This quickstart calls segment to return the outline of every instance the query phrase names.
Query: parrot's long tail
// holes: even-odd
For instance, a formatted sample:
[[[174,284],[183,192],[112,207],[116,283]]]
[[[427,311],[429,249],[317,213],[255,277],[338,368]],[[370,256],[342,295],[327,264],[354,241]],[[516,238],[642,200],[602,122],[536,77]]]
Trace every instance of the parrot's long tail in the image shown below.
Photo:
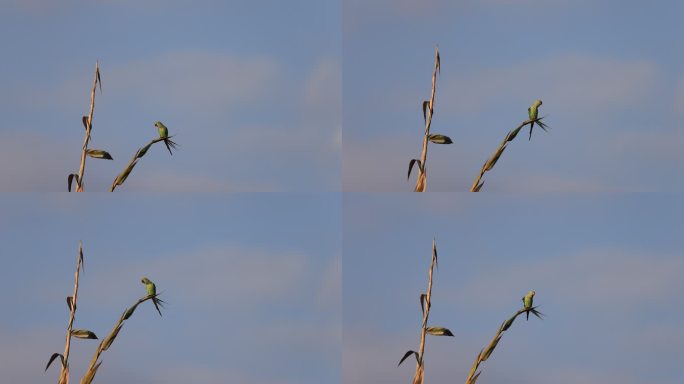
[[[526,313],[526,319],[528,322],[529,318],[529,309]]]
[[[529,137],[528,141],[532,140],[531,139],[532,132],[534,124],[534,122],[531,122],[530,125]]]
[[[164,142],[167,148],[171,155],[172,155],[172,153],[171,149],[169,145],[168,139],[166,140],[164,140]]]
[[[160,304],[156,298],[153,298],[153,303],[156,309],[160,315],[161,317],[162,315],[162,314],[160,310],[159,305]]]

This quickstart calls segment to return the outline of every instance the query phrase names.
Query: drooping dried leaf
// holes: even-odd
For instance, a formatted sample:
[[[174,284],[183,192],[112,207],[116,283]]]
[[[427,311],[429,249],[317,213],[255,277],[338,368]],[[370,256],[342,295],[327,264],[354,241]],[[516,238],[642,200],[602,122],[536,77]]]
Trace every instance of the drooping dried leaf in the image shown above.
[[[501,327],[501,331],[504,332],[508,330],[512,325],[517,317],[517,316],[518,315],[514,316],[504,322]]]
[[[87,130],[88,124],[88,116],[82,116],[82,122],[85,130]]]
[[[419,169],[422,173],[422,164],[420,160],[416,159],[412,159],[409,164],[408,174],[407,179],[410,178],[411,170],[412,172],[413,165],[417,163]]]
[[[432,256],[434,260],[435,264],[435,265],[438,269],[438,259],[437,252],[436,243],[433,239],[432,250]]]
[[[79,263],[81,267],[81,269],[84,273],[84,259],[82,242],[83,241],[79,242]]]
[[[406,359],[413,354],[416,358],[417,362],[418,360],[418,354],[416,351],[411,350],[407,351],[398,364],[399,367],[405,359]]]
[[[520,131],[524,126],[525,125],[522,125],[517,128],[516,129],[509,132],[506,138],[506,141],[510,142],[511,141],[517,136]]]
[[[74,298],[70,296],[69,295],[66,299],[67,304],[70,311],[72,311],[73,299]]]
[[[60,357],[60,359],[63,367],[64,365],[64,358],[62,354],[58,353],[53,353],[47,364],[45,368],[45,371],[48,371],[47,370],[53,361],[58,357]]]
[[[99,62],[96,69],[97,81],[99,87],[102,94],[101,83],[101,79],[99,67]]]
[[[73,180],[76,180],[76,184],[78,187],[79,183],[79,179],[77,174],[69,174],[68,177],[68,192],[71,192],[71,188]]]
[[[436,144],[452,144],[453,142],[449,137],[444,135],[438,134],[431,134],[428,136],[428,140]]]
[[[506,145],[504,145],[499,147],[497,151],[487,162],[485,166],[485,171],[490,171],[494,166],[506,148]]]
[[[130,308],[127,309],[123,316],[123,319],[126,320],[130,318],[134,312],[138,305],[137,302],[135,305]]]
[[[88,149],[86,152],[87,155],[93,158],[102,159],[113,160],[112,156],[107,152],[103,150],[93,149]]]
[[[427,297],[427,294],[421,294],[420,296],[420,300],[421,308],[423,315],[425,312],[425,305]]]
[[[84,339],[97,339],[97,337],[92,331],[81,329],[75,329],[77,330],[72,330],[72,336],[77,338]]]
[[[486,361],[490,356],[494,350],[500,340],[502,336],[502,334],[498,334],[490,343],[481,357],[481,361]]]
[[[136,155],[136,158],[141,158],[146,154],[149,149],[154,143],[154,141],[151,142],[145,146],[139,149]]]
[[[427,124],[427,113],[429,106],[429,104],[430,102],[426,100],[425,102],[424,100],[422,106],[424,118],[424,123]]]
[[[137,163],[138,158],[129,164],[129,165],[122,173],[118,175],[116,181],[115,185],[122,185],[125,181]]]
[[[108,350],[108,349],[111,345],[121,329],[124,323],[120,323],[114,331],[107,336],[103,342],[102,349],[104,351]]]
[[[426,332],[432,335],[439,336],[454,336],[452,332],[448,329],[443,327],[428,327],[427,329],[426,327]]]

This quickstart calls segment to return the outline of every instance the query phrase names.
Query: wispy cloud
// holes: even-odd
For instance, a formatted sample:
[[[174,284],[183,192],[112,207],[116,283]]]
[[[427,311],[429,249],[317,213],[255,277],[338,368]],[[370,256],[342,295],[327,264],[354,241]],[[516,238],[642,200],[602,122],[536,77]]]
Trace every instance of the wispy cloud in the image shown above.
[[[216,110],[234,110],[245,104],[261,101],[270,94],[281,75],[276,59],[266,56],[248,57],[219,53],[199,52],[171,52],[166,54],[134,60],[112,65],[108,75],[114,98],[120,97],[130,100],[143,102],[147,104],[206,112]]]
[[[494,119],[488,111],[507,110],[515,99],[520,106],[519,119],[523,120],[530,100],[541,96],[545,102],[542,113],[550,116],[552,129],[549,135],[542,136],[544,146],[521,147],[524,143],[516,141],[485,182],[485,190],[539,191],[645,191],[678,189],[679,179],[667,176],[684,165],[684,157],[680,149],[684,136],[675,126],[666,126],[670,105],[653,105],[654,94],[659,91],[662,79],[657,64],[644,60],[629,60],[581,55],[554,55],[538,61],[520,63],[511,67],[495,67],[463,73],[448,79],[440,89],[443,96],[437,107],[437,125],[451,127],[466,121],[487,121],[486,126],[478,133],[457,128],[453,145],[431,152],[428,176],[431,191],[467,190],[479,169],[507,128],[513,128],[517,121],[513,121],[509,127],[492,125]],[[411,135],[401,130],[388,134],[386,130],[378,129],[373,136],[350,127],[344,138],[343,177],[345,190],[386,191],[411,190],[404,176],[410,159],[418,154],[419,132]],[[416,104],[406,99],[404,91],[397,91],[377,101],[385,113],[405,114],[406,106]],[[644,113],[664,113],[641,126],[639,117],[629,119],[633,110],[648,108]],[[483,139],[493,140],[491,146],[487,146]],[[493,136],[494,128],[500,131],[500,136]]]
[[[678,84],[676,97],[675,97],[673,106],[674,110],[678,112],[680,116],[684,116],[684,75],[680,80]]]
[[[653,306],[665,306],[675,300],[676,295],[684,286],[680,277],[684,272],[684,260],[676,255],[655,255],[628,249],[612,248],[593,248],[576,252],[553,255],[543,260],[529,260],[504,269],[494,270],[481,274],[466,283],[460,291],[449,294],[457,302],[467,302],[469,306],[491,309],[503,307],[510,303],[510,297],[500,294],[522,284],[537,288],[539,298],[548,297],[571,308],[584,308],[588,310],[604,311],[608,302],[612,315],[625,314],[633,314]]]
[[[284,70],[275,58],[267,56],[240,56],[223,53],[201,52],[176,52],[102,65],[104,94],[99,94],[95,122],[94,145],[104,145],[115,156],[115,162],[100,162],[89,167],[90,190],[101,190],[107,187],[145,137],[154,135],[153,121],[160,115],[169,116],[166,122],[181,144],[182,154],[172,159],[176,165],[169,169],[149,157],[129,181],[126,190],[202,191],[272,191],[314,189],[338,190],[341,143],[341,73],[338,59],[326,56],[312,64],[300,79]],[[59,135],[64,126],[48,124],[12,126],[0,143],[1,153],[0,177],[13,182],[3,184],[5,190],[40,190],[63,191],[67,174],[78,165],[78,147],[81,141],[78,118],[73,118],[74,124],[68,135]],[[18,110],[31,111],[34,105],[50,106],[48,113],[64,118],[65,110],[77,117],[87,106],[87,94],[92,74],[86,72],[42,88],[24,86],[3,93],[6,102]],[[149,122],[132,122],[121,111],[142,108]],[[281,116],[276,122],[269,114],[248,115],[271,108],[273,116]],[[133,131],[140,142],[131,146]],[[95,174],[107,180],[93,182]],[[238,164],[251,164],[244,168]]]
[[[618,109],[633,107],[650,98],[657,82],[659,74],[658,65],[647,60],[629,60],[580,54],[564,53],[513,65],[497,66],[460,74],[441,87],[443,94],[442,104],[454,106],[439,112],[451,115],[458,115],[464,113],[482,113],[508,101],[523,98],[523,103],[538,97],[548,100],[545,110],[561,109],[565,111],[581,111],[582,116],[604,115]],[[528,104],[522,104],[521,109],[525,111]]]
[[[135,295],[141,292],[142,286],[138,280],[147,273],[157,284],[160,291],[165,291],[167,296],[173,296],[175,300],[191,303],[206,309],[216,308],[227,309],[240,307],[261,306],[281,299],[295,297],[306,289],[305,282],[311,280],[309,276],[312,271],[306,255],[294,253],[276,254],[267,250],[237,246],[221,246],[193,250],[175,254],[165,254],[144,262],[136,262],[129,259],[125,262],[118,263],[105,271],[94,271],[89,278],[96,282],[100,306],[110,306],[108,296],[113,300],[127,293]],[[138,271],[133,275],[130,271]]]
[[[151,169],[144,171],[142,169],[136,169],[138,176],[127,185],[126,191],[154,191],[177,192],[250,192],[254,191],[265,192],[274,192],[280,190],[280,186],[275,182],[264,180],[246,180],[238,176],[234,178],[228,177],[211,175],[187,169]]]
[[[488,9],[497,8],[505,10],[514,6],[516,10],[525,9],[532,9],[538,11],[552,7],[557,7],[561,6],[565,8],[571,7],[578,8],[587,1],[583,0],[489,0],[456,2],[448,0],[375,0],[371,2],[360,0],[344,1],[345,13],[344,23],[346,31],[351,34],[358,34],[358,28],[375,28],[379,18],[391,17],[395,19],[398,17],[416,19],[426,23],[432,21],[441,21],[443,16],[455,17],[458,13],[468,9],[480,7]]]
[[[25,132],[0,132],[0,177],[2,181],[0,189],[4,191],[28,191],[33,190],[66,191],[67,182],[67,176],[74,167],[78,166],[78,144],[76,144],[76,151],[66,152],[63,148],[69,148],[72,144],[62,139],[36,132],[23,131]]]
[[[263,102],[271,95],[274,88],[278,86],[279,77],[283,76],[275,58],[267,56],[243,56],[205,51],[173,51],[152,56],[134,58],[117,62],[100,62],[104,90],[107,94],[97,95],[99,100],[139,103],[154,108],[178,108],[187,112],[200,113],[233,110],[256,101]],[[8,93],[18,95],[17,103],[25,105],[55,105],[68,108],[83,104],[83,109],[87,107],[89,87],[92,83],[92,70],[84,73],[74,73],[51,88],[33,88],[24,86]]]

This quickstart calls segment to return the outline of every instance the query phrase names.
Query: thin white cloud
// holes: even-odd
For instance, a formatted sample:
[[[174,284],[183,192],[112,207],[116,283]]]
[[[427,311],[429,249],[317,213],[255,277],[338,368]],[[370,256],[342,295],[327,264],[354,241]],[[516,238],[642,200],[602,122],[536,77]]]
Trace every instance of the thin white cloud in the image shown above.
[[[172,7],[202,3],[215,3],[219,0],[196,0],[192,1],[186,0],[147,0],[145,3],[146,7],[141,7],[140,1],[132,0],[92,0],[88,1],[76,0],[67,0],[58,2],[50,0],[3,0],[3,5],[25,12],[37,15],[41,15],[54,14],[61,11],[70,10],[85,3],[111,7],[129,8],[138,12],[143,12],[146,14],[158,14],[160,7]]]
[[[535,193],[558,192],[593,193],[600,192],[643,192],[643,185],[634,185],[627,183],[618,184],[605,180],[598,174],[559,174],[558,172],[540,171],[528,171],[523,173],[513,174],[504,172],[500,172],[486,176],[485,185],[485,190],[499,192],[503,191],[512,192],[530,192]]]
[[[304,84],[301,111],[301,118],[302,122],[300,130],[295,129],[295,136],[301,144],[305,144],[306,147],[298,150],[312,152],[312,158],[325,159],[325,163],[328,170],[328,184],[339,190],[341,184],[339,163],[342,153],[342,73],[339,59],[330,57],[322,57],[311,70]],[[296,147],[296,143],[290,143]]]
[[[664,164],[678,164],[681,166],[675,168],[681,169],[684,164],[684,157],[682,154],[682,145],[684,142],[684,130],[680,129],[674,129],[665,131],[636,131],[624,132],[610,140],[602,143],[600,150],[617,158],[631,159],[637,154],[647,157],[651,161],[661,162]]]
[[[633,348],[639,350],[649,350],[658,351],[664,356],[674,357],[681,353],[681,346],[684,342],[684,330],[679,324],[675,324],[677,320],[673,319],[671,325],[658,324],[644,327],[638,333],[630,335],[630,338],[624,342],[624,348]]]
[[[151,170],[138,177],[130,179],[122,190],[131,191],[153,191],[176,192],[250,192],[254,191],[265,192],[279,191],[281,188],[273,182],[265,181],[248,181],[238,177],[232,179],[229,177],[218,177],[207,174],[171,168]]]
[[[344,190],[351,191],[412,191],[412,184],[406,178],[409,160],[420,155],[420,143],[407,135],[398,134],[388,135],[380,140],[375,140],[371,142],[353,140],[345,137],[343,143],[343,182]],[[415,180],[415,175],[411,180]]]
[[[39,190],[66,191],[67,183],[67,176],[78,164],[78,148],[68,153],[62,149],[71,147],[72,143],[48,135],[24,131],[22,132],[0,132],[0,177],[2,181],[0,189],[5,192]]]
[[[680,80],[678,85],[677,94],[674,100],[673,107],[675,111],[679,113],[680,116],[684,116],[684,78],[683,76]]]
[[[341,114],[341,96],[342,88],[341,70],[339,61],[330,57],[324,57],[314,66],[304,84],[304,107],[310,113],[320,114],[321,116],[325,116],[327,120],[331,119],[338,122]]]
[[[684,273],[684,259],[676,255],[653,255],[626,249],[609,248],[605,249],[587,249],[574,253],[552,256],[545,260],[532,260],[504,269],[496,269],[483,273],[466,283],[459,293],[454,291],[452,300],[468,302],[471,306],[491,309],[506,306],[511,298],[500,293],[509,291],[523,282],[531,288],[537,287],[539,300],[551,296],[555,302],[562,302],[571,307],[592,308],[604,310],[606,303],[610,303],[612,314],[630,313],[644,309],[644,305],[667,305],[676,299],[676,293],[684,288],[681,277]]]
[[[171,52],[166,54],[134,60],[119,64],[114,64],[107,70],[112,96],[136,100],[152,105],[169,106],[206,113],[208,111],[231,109],[257,101],[261,101],[271,93],[281,74],[275,59],[267,56],[245,57],[221,53],[199,52]]]
[[[312,64],[310,71],[302,80],[293,79],[273,58],[266,56],[243,57],[209,52],[176,52],[118,63],[102,63],[104,94],[97,94],[99,116],[106,116],[108,105],[133,101],[157,111],[172,108],[184,120],[179,133],[187,138],[180,141],[183,152],[196,155],[191,159],[182,156],[179,160],[192,163],[170,168],[162,168],[151,164],[133,172],[146,177],[133,177],[127,190],[196,191],[280,191],[284,189],[320,188],[339,189],[339,161],[341,149],[341,73],[338,59],[324,57]],[[63,150],[77,144],[56,139],[53,134],[31,133],[35,130],[50,131],[45,127],[27,127],[12,128],[25,134],[5,133],[0,141],[0,178],[13,181],[3,184],[3,190],[15,191],[38,190],[63,191],[66,184],[66,176],[78,163],[78,152]],[[3,93],[11,104],[28,110],[33,105],[46,105],[57,110],[44,113],[83,112],[88,103],[88,89],[92,81],[90,69],[52,86],[41,88],[24,87]],[[260,122],[258,115],[251,124],[223,121],[226,112],[271,105],[288,108],[287,114],[293,116],[276,123]],[[99,171],[89,166],[90,190],[106,188],[111,181],[94,183],[92,179],[97,175],[112,179],[122,168],[120,148],[126,145],[124,162],[129,155],[130,145],[122,138],[106,147],[115,155],[115,162],[98,164]],[[284,176],[286,169],[306,173],[306,182],[297,183],[286,177],[268,177],[276,173]],[[116,129],[109,118],[99,124],[105,134],[111,135]],[[244,163],[253,164],[249,169],[237,166]],[[202,126],[192,123],[201,118]]]
[[[440,88],[443,96],[439,104],[450,107],[438,109],[438,113],[448,119],[478,118],[490,111],[518,99],[523,115],[529,99],[540,96],[546,101],[543,112],[563,121],[587,119],[585,124],[550,124],[556,129],[546,138],[548,145],[523,152],[515,146],[504,155],[503,162],[485,177],[485,190],[532,191],[538,192],[555,191],[642,191],[671,189],[678,184],[677,178],[663,177],[663,169],[680,169],[684,164],[681,148],[684,137],[681,131],[670,127],[647,127],[641,130],[604,131],[601,122],[621,112],[629,111],[651,101],[660,78],[658,68],[653,62],[639,60],[627,61],[610,58],[575,55],[560,55],[533,62],[526,62],[507,68],[490,68],[461,74],[447,82]],[[411,187],[400,174],[407,169],[409,159],[418,155],[419,135],[397,134],[379,136],[374,141],[360,141],[349,135],[344,136],[343,181],[345,190],[386,191],[408,191]],[[450,190],[467,190],[481,165],[493,148],[466,145],[455,138],[457,142],[445,151],[432,152],[428,185],[431,191]],[[526,163],[524,169],[516,165],[513,158],[531,154],[557,163],[552,172],[545,163]],[[384,109],[389,113],[403,111],[407,103],[390,97]],[[653,172],[640,171],[641,177],[635,177],[635,167],[651,168]],[[575,141],[579,135],[591,135],[591,140]],[[559,159],[573,159],[572,163],[558,163]],[[684,100],[684,84],[682,87],[680,100]],[[642,154],[640,161],[636,161],[635,154]],[[392,92],[401,96],[407,92]]]
[[[296,253],[275,253],[255,248],[236,246],[220,246],[222,247],[205,248],[173,255],[161,255],[153,260],[138,263],[130,262],[117,265],[114,270],[93,272],[96,276],[93,281],[97,281],[98,296],[102,305],[109,305],[106,295],[119,301],[123,292],[140,292],[139,276],[131,276],[130,271],[139,271],[139,274],[148,274],[157,284],[160,291],[165,291],[167,296],[205,308],[238,308],[248,306],[260,306],[283,299],[292,299],[305,289],[304,283],[309,280],[308,274],[311,268],[307,256]]]
[[[339,310],[341,305],[342,285],[342,272],[341,257],[335,257],[325,268],[325,270],[319,275],[320,279],[319,286],[316,290],[316,299],[317,303],[321,308],[325,308]]]
[[[226,369],[215,367],[211,367],[204,364],[200,365],[187,363],[169,365],[163,369],[151,374],[150,381],[162,383],[189,383],[193,382],[214,383],[233,383],[256,384],[294,384],[297,382],[290,379],[284,378],[276,379],[276,382],[272,377],[260,379],[256,377],[254,372],[241,371],[235,368]]]
[[[242,56],[223,53],[196,51],[177,51],[118,62],[100,62],[103,93],[97,93],[97,106],[114,101],[134,102],[154,108],[173,108],[192,113],[202,114],[236,110],[245,105],[257,102],[264,103],[272,97],[273,90],[279,87],[283,76],[276,59],[267,55],[255,56]],[[43,85],[39,88],[23,84],[4,92],[5,96],[14,94],[12,102],[23,106],[44,105],[67,110],[76,109],[86,114],[92,83],[92,74],[95,62],[78,72],[70,75],[52,87]]]
[[[395,333],[379,329],[357,329],[349,330],[345,327],[345,340],[343,350],[343,383],[395,383],[399,381],[409,382],[413,376],[415,365],[415,359],[409,358],[398,367],[396,366],[405,351],[411,349],[416,350],[419,339],[419,323],[414,329],[397,329]],[[431,338],[428,342],[425,353],[426,359],[426,380],[429,375],[429,382],[445,382],[465,380],[467,372],[460,369],[469,365],[477,351],[464,348],[463,340],[459,340],[458,345],[452,344],[455,339],[447,338]]]
[[[311,299],[321,300],[319,289],[329,282],[315,278],[321,271],[313,266],[309,256],[296,252],[275,252],[259,248],[234,245],[224,245],[185,251],[174,254],[165,254],[139,261],[128,259],[124,262],[112,263],[103,268],[90,270],[81,283],[89,287],[80,294],[84,306],[110,309],[113,303],[124,306],[130,304],[131,298],[137,298],[144,291],[139,279],[145,274],[156,282],[159,290],[175,300],[215,311],[222,308],[231,309],[242,307],[258,307],[284,300],[295,300],[304,292],[312,292],[310,284],[317,284],[317,295],[311,294]],[[63,298],[59,292],[51,292],[47,297],[43,291],[30,292],[29,288],[27,295],[44,299],[48,302]],[[77,248],[72,251],[75,257]]]
[[[358,34],[368,28],[377,28],[378,22],[383,19],[391,19],[395,21],[399,18],[407,18],[415,22],[419,19],[427,23],[442,21],[444,16],[451,17],[468,12],[469,8],[481,7],[490,10],[498,8],[502,11],[512,7],[519,11],[521,9],[530,9],[536,11],[542,11],[551,7],[559,7],[579,9],[587,2],[583,0],[485,0],[463,1],[439,0],[375,0],[371,1],[357,0],[348,0],[343,2],[344,8],[344,23],[345,33]]]
[[[493,67],[468,73],[462,73],[443,85],[442,90],[444,95],[441,104],[453,106],[440,112],[457,116],[463,113],[482,113],[503,102],[520,99],[521,95],[525,95],[524,103],[538,97],[547,101],[546,110],[553,109],[569,111],[577,111],[577,115],[588,116],[604,115],[613,110],[632,107],[650,98],[658,78],[658,69],[655,63],[644,60],[625,60],[608,57],[599,57],[576,54],[564,54],[502,67]]]
[[[3,329],[0,330],[0,369],[3,373],[3,381],[15,383],[31,383],[45,381],[47,375],[56,378],[59,373],[59,360],[54,361],[47,374],[42,371],[53,352],[62,352],[63,344],[63,334],[56,334],[53,330],[33,328],[29,331],[18,334],[9,332]],[[55,341],[54,350],[44,350],[45,346],[50,341]]]
[[[495,362],[485,366],[483,376],[494,382],[508,379],[527,383],[564,382],[569,378],[574,382],[637,383],[639,378],[629,377],[640,370],[627,365],[645,358],[645,363],[670,375],[674,374],[669,357],[650,360],[650,351],[677,356],[678,342],[684,335],[677,326],[676,318],[654,316],[644,321],[644,315],[667,308],[669,314],[684,286],[680,277],[684,272],[684,260],[677,254],[655,254],[624,249],[591,249],[573,253],[545,256],[543,261],[536,260],[490,268],[485,272],[469,269],[473,279],[458,288],[463,292],[453,295],[444,286],[438,291],[440,308],[470,318],[482,312],[496,312],[497,320],[501,311],[520,299],[507,294],[523,286],[537,288],[538,304],[547,309],[552,305],[565,311],[572,309],[572,318],[560,318],[549,313],[548,321],[533,327],[535,335],[523,334],[520,329],[503,337],[503,347],[497,350]],[[410,329],[396,324],[386,327],[376,320],[370,329],[363,321],[353,321],[351,326],[344,325],[345,339],[343,365],[345,379],[351,382],[367,382],[388,383],[411,378],[413,361],[409,361],[409,367],[396,368],[396,363],[403,352],[415,346],[419,324]],[[466,330],[463,323],[449,322],[445,325],[454,327],[457,342],[446,345],[442,351],[433,338],[427,350],[430,377],[435,381],[439,378],[465,377],[473,356],[496,328],[496,320],[489,326]],[[617,320],[615,328],[601,330],[585,313],[600,317],[601,325],[610,319]],[[607,354],[613,357],[603,365],[592,365],[591,361]],[[539,369],[529,369],[520,363],[533,358],[539,363]],[[571,349],[581,344],[590,349],[587,353]],[[583,343],[592,341],[603,347],[599,350]],[[353,303],[344,310],[363,312],[363,308],[355,308]],[[615,374],[614,370],[622,364],[626,372]],[[557,354],[548,355],[555,347]]]

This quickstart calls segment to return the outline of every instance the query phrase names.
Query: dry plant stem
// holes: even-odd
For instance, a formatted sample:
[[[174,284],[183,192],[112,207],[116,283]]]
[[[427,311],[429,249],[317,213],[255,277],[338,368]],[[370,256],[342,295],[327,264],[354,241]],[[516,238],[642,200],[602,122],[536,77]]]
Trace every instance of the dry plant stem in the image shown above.
[[[524,309],[520,309],[509,319],[502,324],[497,332],[488,345],[477,355],[470,372],[466,380],[466,384],[475,384],[476,381],[481,373],[481,371],[478,371],[480,364],[488,359],[506,330],[510,327],[516,318],[527,311]]]
[[[426,163],[428,147],[428,140],[433,112],[433,108],[435,99],[436,85],[436,80],[439,64],[439,53],[438,48],[436,48],[435,55],[435,63],[432,78],[432,87],[430,101],[429,99],[428,111],[425,124],[424,136],[420,160],[423,167],[419,167],[419,171],[414,192],[424,192],[426,188],[426,169],[427,171]]]
[[[86,154],[91,134],[92,123],[95,104],[95,96],[98,79],[99,71],[99,60],[96,64],[96,68],[94,78],[94,82],[93,87],[91,93],[91,98],[90,107],[82,150],[82,152],[78,176],[76,192],[83,192],[83,178],[85,170]]]
[[[70,343],[72,336],[72,330],[77,304],[77,299],[79,283],[80,271],[82,268],[83,253],[82,246],[82,242],[79,245],[79,253],[77,259],[77,263],[75,275],[75,280],[72,303],[70,310],[70,314],[67,331],[65,346],[63,354],[64,360],[60,373],[59,384],[68,384],[69,380],[69,373],[68,362],[70,350]]]
[[[137,150],[133,157],[124,169],[131,168],[135,166],[140,158],[139,155],[141,149]],[[119,177],[118,175],[114,180],[110,188],[109,192],[113,192],[119,184],[118,185]],[[154,144],[166,140],[163,138],[156,138],[158,139],[154,139],[144,147],[143,148],[147,147],[148,148],[150,147]]]
[[[431,264],[429,270],[429,275],[428,288],[425,299],[425,310],[423,316],[423,320],[421,332],[421,336],[418,354],[416,369],[414,377],[413,384],[422,384],[423,382],[424,371],[423,358],[426,338],[428,318],[429,318],[429,313],[431,306],[431,294],[433,278],[433,272],[436,260],[435,253],[434,251],[436,246],[434,238],[433,241],[433,254]]]
[[[491,170],[496,162],[502,154],[506,148],[509,142],[513,140],[513,139],[524,126],[531,123],[531,120],[527,120],[522,123],[516,128],[508,132],[508,133],[501,144],[488,160],[484,164],[478,176],[475,180],[471,186],[470,192],[479,192],[484,183],[480,181],[486,172]],[[538,119],[533,121],[538,121]]]
[[[142,303],[148,300],[155,298],[157,296],[147,296],[140,299],[130,308],[125,312],[121,316],[110,332],[110,334],[101,341],[91,360],[86,372],[80,382],[82,384],[91,383],[101,362],[98,363],[100,356],[104,350],[108,349],[120,330],[121,329],[126,318],[126,314],[131,308],[135,308]]]

